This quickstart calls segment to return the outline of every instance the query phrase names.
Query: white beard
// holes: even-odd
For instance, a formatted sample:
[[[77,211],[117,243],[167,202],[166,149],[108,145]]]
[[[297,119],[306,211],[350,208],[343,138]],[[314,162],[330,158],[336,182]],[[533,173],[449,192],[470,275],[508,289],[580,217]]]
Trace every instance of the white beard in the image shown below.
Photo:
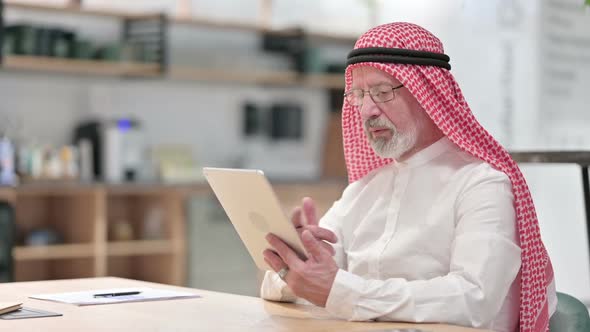
[[[402,133],[389,121],[380,117],[378,118],[365,120],[364,129],[371,146],[377,155],[383,158],[389,158],[398,159],[415,146],[417,139],[418,128],[414,123],[407,131]],[[370,127],[385,127],[392,131],[392,137],[389,139],[377,137],[375,139],[369,131]]]

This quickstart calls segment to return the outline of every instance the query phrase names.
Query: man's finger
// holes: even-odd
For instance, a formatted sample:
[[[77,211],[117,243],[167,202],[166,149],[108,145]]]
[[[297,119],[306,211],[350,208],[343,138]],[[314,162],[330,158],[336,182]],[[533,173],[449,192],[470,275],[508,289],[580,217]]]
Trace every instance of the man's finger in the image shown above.
[[[328,229],[317,226],[309,226],[305,228],[310,231],[315,238],[332,243],[337,243],[338,239],[335,233]]]
[[[273,234],[268,234],[266,238],[269,243],[275,250],[282,260],[292,269],[299,269],[304,263],[290,247],[279,238]]]
[[[302,232],[306,230],[310,230],[316,239],[320,240],[320,245],[330,252],[333,257],[335,254],[335,249],[328,243],[324,241],[327,241],[333,243],[337,243],[337,238],[335,234],[327,229],[322,229],[327,232],[318,231],[319,226],[309,226],[305,227],[302,227],[297,230],[301,238]]]
[[[336,252],[335,251],[335,250],[331,245],[327,243],[322,241],[320,244],[324,249],[325,250],[330,251],[328,252],[332,255],[330,256],[334,256]]]
[[[302,241],[308,253],[312,257],[317,261],[321,261],[322,259],[326,258],[327,254],[331,256],[328,251],[327,251],[321,246],[319,241],[315,238],[309,230],[305,230],[302,234]]]
[[[310,197],[304,197],[302,202],[303,210],[305,217],[307,221],[307,225],[318,225],[319,221],[317,220],[316,213],[315,203],[313,201]]]
[[[263,252],[264,258],[264,259],[269,266],[276,272],[287,266],[280,257],[281,256],[277,255],[274,251],[267,249]]]
[[[297,206],[293,211],[291,215],[291,221],[293,225],[297,228],[303,226],[302,215],[301,207]]]

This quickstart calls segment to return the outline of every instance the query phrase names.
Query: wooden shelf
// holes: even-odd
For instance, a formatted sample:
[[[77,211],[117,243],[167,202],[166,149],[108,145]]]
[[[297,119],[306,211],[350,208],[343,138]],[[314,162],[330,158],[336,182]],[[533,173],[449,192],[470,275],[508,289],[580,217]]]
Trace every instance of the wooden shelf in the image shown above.
[[[342,88],[344,84],[343,74],[305,74],[301,76],[294,72],[290,71],[235,71],[179,66],[174,66],[169,69],[167,76],[169,79],[233,83],[267,84],[278,85],[299,85],[328,88]],[[83,75],[116,76],[151,77],[161,76],[159,65],[155,64],[112,62],[88,60],[79,60],[33,56],[16,56],[12,55],[4,58],[3,68],[10,70],[21,70],[39,72],[50,72]]]
[[[19,280],[34,280],[112,275],[126,275],[131,272],[135,279],[154,280],[165,283],[183,285],[186,281],[186,239],[184,206],[187,195],[194,188],[188,185],[178,192],[177,186],[152,184],[116,185],[96,183],[67,183],[26,184],[13,188],[0,188],[0,197],[13,200],[16,221],[18,232],[16,236],[26,238],[36,229],[49,229],[60,235],[66,244],[42,246],[18,246],[13,249],[15,278]],[[152,209],[160,209],[161,240],[148,240],[113,242],[108,241],[110,226],[121,218],[132,223],[135,230],[141,234],[143,222]],[[154,260],[160,265],[152,267]],[[165,274],[162,270],[161,266],[165,266]]]
[[[15,190],[18,196],[24,197],[37,196],[72,196],[87,194],[94,194],[97,190],[101,190],[99,186],[69,183],[60,184],[57,183],[53,184],[25,184],[17,186]]]
[[[172,79],[185,80],[211,81],[222,82],[249,83],[272,84],[295,84],[297,76],[296,72],[273,72],[253,71],[249,72],[245,71],[233,71],[218,69],[212,69],[189,67],[174,66],[169,69],[168,77]]]
[[[122,196],[135,195],[139,196],[158,195],[171,193],[175,193],[183,195],[210,193],[210,187],[204,182],[197,182],[177,184],[155,183],[124,183],[118,184],[94,183],[87,183],[75,181],[62,182],[57,180],[50,182],[41,181],[37,183],[33,182],[22,184],[15,187],[0,187],[0,200],[14,202],[17,195],[21,197],[42,196],[46,197],[57,196],[72,196],[84,194],[94,194],[103,191],[110,196]]]
[[[344,73],[341,74],[309,74],[304,77],[305,86],[306,85],[314,87],[330,88],[337,89],[345,89]]]
[[[94,246],[91,244],[64,244],[60,245],[36,246],[18,246],[14,248],[14,257],[16,261],[36,260],[59,259],[93,257],[94,253]]]
[[[10,55],[4,57],[3,69],[20,70],[74,74],[109,76],[131,76],[152,77],[161,75],[159,64],[153,64],[126,62],[113,62],[90,60],[80,60],[57,58],[34,56],[20,56]]]
[[[110,9],[92,9],[75,6],[60,6],[40,4],[26,3],[15,1],[4,1],[5,8],[23,9],[30,10],[51,12],[72,14],[79,15],[95,16],[110,17],[120,19],[125,19],[156,18],[161,15],[157,13],[145,14],[141,14]]]
[[[241,83],[282,85],[299,85],[315,87],[332,88],[344,88],[344,74],[305,74],[301,76],[294,72],[286,71],[277,71],[273,72],[269,71],[232,71],[217,69],[209,69],[190,67],[170,67],[167,78],[181,80],[209,81],[218,82]]]
[[[141,196],[158,195],[174,193],[184,195],[208,193],[210,192],[210,187],[205,182],[194,182],[196,183],[174,184],[152,184],[148,183],[142,184],[117,184],[105,185],[107,194],[112,197],[134,195]]]
[[[108,242],[107,249],[107,256],[136,256],[143,255],[166,254],[175,253],[173,242],[169,240],[138,240],[134,241]]]
[[[253,23],[243,22],[238,22],[215,20],[207,18],[196,18],[198,17],[184,18],[177,17],[171,19],[170,22],[174,24],[181,25],[209,28],[229,30],[240,30],[252,32],[262,32],[268,30],[258,25]]]
[[[159,77],[163,75],[160,65],[155,63],[117,62],[69,59],[34,56],[9,55],[4,57],[3,68],[10,70],[20,70],[34,72],[47,72],[78,75],[87,75],[128,77]],[[208,81],[229,83],[283,85],[299,85],[324,88],[342,88],[344,84],[343,74],[320,74],[300,75],[294,72],[286,71],[232,71],[221,69],[200,68],[180,66],[170,66],[167,70],[167,77],[179,80]],[[73,6],[61,6],[25,3],[14,1],[4,1],[6,8],[10,8],[82,15],[89,15],[111,17],[122,19],[137,19],[162,18],[162,14],[141,14],[125,11],[109,9],[95,9]],[[295,29],[271,29],[258,23],[240,22],[199,17],[177,17],[168,19],[173,24],[225,30],[234,30],[258,33],[262,32],[288,36],[295,33]],[[314,40],[346,42],[354,43],[356,37],[316,32],[305,32],[307,36]]]

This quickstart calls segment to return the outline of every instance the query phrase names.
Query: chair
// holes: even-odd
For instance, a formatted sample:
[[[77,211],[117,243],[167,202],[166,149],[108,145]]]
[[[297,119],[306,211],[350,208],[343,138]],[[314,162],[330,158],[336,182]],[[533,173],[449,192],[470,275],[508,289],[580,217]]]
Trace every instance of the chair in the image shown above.
[[[15,234],[14,207],[9,203],[4,201],[0,201],[0,282],[10,282],[14,281],[13,260],[12,251],[14,243]]]
[[[563,293],[558,292],[557,295],[558,300],[557,309],[550,319],[550,331],[555,332],[586,332],[590,331],[590,316],[587,308],[581,301],[574,297]]]

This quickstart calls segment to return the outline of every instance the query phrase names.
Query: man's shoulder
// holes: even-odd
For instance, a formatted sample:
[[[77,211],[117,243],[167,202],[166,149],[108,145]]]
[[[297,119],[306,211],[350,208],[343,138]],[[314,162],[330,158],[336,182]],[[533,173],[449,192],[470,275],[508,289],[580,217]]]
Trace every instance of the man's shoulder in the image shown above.
[[[511,181],[508,175],[486,162],[475,158],[476,159],[464,164],[456,173],[452,181],[452,187],[456,190],[455,207],[459,208],[464,205],[473,207],[475,202],[485,203],[486,205],[495,204],[499,206],[505,206],[506,210],[513,208],[514,195]]]
[[[492,165],[462,150],[458,150],[454,152],[453,157],[448,159],[449,167],[453,168],[453,174],[451,178],[451,181],[458,184],[466,190],[475,186],[490,185],[495,186],[507,186],[511,188],[511,182],[507,174],[496,168]]]

